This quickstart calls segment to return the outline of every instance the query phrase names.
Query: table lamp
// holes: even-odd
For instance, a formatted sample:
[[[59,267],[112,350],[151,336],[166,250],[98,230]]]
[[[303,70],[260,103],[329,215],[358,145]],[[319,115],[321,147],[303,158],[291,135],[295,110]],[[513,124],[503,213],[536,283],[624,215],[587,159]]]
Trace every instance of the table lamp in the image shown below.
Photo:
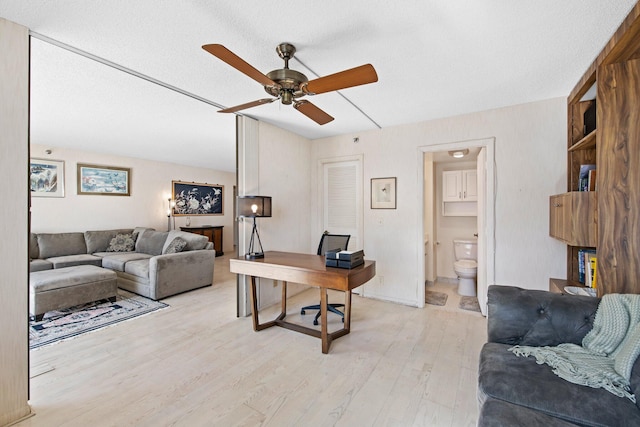
[[[256,224],[256,217],[272,217],[272,198],[268,196],[248,196],[237,196],[237,207],[238,217],[242,217],[253,218],[253,226],[250,241],[249,249],[245,256],[246,259],[255,259],[264,258],[264,254]],[[258,248],[254,248],[255,238],[257,237]]]

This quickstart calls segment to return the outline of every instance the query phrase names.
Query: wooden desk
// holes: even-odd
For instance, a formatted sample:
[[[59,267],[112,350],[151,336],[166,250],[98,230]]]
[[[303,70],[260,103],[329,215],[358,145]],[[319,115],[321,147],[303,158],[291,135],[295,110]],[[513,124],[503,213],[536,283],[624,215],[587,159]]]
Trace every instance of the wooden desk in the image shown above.
[[[205,226],[180,227],[181,231],[189,232],[202,235],[208,237],[210,242],[213,242],[216,253],[216,257],[224,255],[223,248],[223,226],[219,226],[203,225]]]
[[[250,294],[252,310],[253,327],[256,332],[276,325],[322,339],[322,352],[327,354],[332,341],[350,332],[351,290],[361,286],[376,275],[375,261],[366,260],[364,265],[351,269],[343,269],[326,267],[324,256],[283,252],[267,251],[263,259],[247,260],[243,257],[230,259],[230,272],[251,276],[251,290]],[[284,320],[286,316],[286,287],[288,281],[318,287],[320,289],[321,323],[320,331],[297,324],[291,323]],[[258,314],[256,288],[256,277],[260,277],[282,281],[282,298],[281,313],[273,320],[260,324]],[[345,292],[344,324],[342,329],[328,334],[327,328],[327,289],[337,290]]]

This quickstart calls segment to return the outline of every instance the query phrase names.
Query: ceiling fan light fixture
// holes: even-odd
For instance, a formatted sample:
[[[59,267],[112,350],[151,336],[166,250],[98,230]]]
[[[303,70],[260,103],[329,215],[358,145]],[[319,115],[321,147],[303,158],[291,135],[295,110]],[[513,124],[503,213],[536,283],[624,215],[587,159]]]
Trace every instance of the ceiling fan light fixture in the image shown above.
[[[283,90],[281,94],[281,100],[282,104],[287,105],[288,105],[292,104],[293,98],[291,91]]]
[[[286,105],[293,104],[294,108],[317,123],[323,125],[335,119],[315,105],[308,101],[298,99],[308,95],[313,95],[345,89],[378,81],[377,73],[370,63],[309,81],[307,77],[302,73],[289,68],[289,60],[295,56],[296,48],[290,43],[280,43],[275,50],[284,62],[284,68],[274,70],[265,75],[222,45],[218,44],[209,44],[202,46],[204,50],[256,81],[262,84],[266,92],[275,99],[263,99],[219,110],[224,113],[233,113],[277,100]]]
[[[453,157],[456,158],[462,158],[469,153],[469,149],[464,149],[462,150],[456,150],[448,151],[448,154]]]

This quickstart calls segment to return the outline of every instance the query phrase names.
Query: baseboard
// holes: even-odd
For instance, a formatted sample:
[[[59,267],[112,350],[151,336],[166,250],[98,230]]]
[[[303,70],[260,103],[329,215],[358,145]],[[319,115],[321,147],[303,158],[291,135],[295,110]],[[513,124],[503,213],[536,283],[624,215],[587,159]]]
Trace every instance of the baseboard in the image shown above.
[[[458,279],[456,278],[452,278],[436,276],[436,282],[443,283],[456,284],[458,283]]]

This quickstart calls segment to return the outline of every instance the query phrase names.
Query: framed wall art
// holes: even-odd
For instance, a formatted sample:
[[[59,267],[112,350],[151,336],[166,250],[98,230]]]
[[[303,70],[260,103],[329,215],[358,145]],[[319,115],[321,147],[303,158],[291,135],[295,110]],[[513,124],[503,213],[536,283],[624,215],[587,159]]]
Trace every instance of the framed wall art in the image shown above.
[[[371,178],[371,209],[396,209],[396,177],[389,177],[385,178]]]
[[[77,163],[77,195],[102,195],[125,196],[130,196],[131,188],[131,168],[85,164]]]
[[[223,207],[224,187],[223,185],[201,183],[177,181],[172,181],[172,194],[174,203],[173,216],[215,215],[224,215]]]
[[[64,161],[39,159],[31,158],[29,170],[30,178],[30,188],[31,196],[36,197],[64,197]]]

